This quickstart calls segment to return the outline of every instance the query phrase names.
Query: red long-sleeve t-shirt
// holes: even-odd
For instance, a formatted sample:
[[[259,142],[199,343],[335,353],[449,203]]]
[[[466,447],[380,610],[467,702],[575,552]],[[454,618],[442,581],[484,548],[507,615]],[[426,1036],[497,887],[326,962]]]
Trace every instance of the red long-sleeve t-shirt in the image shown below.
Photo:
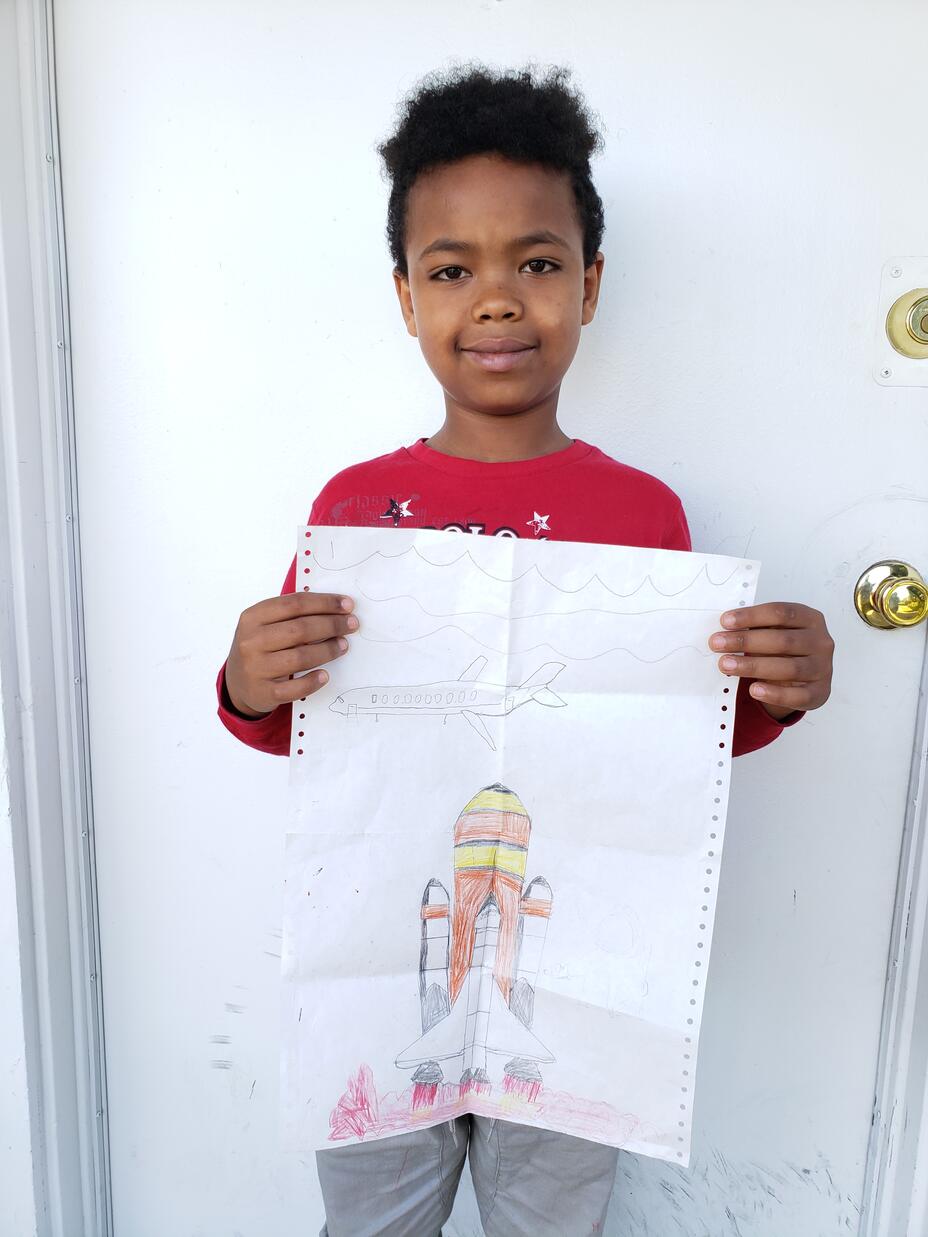
[[[538,538],[690,551],[691,541],[682,505],[676,494],[657,478],[616,461],[580,439],[560,451],[532,459],[493,463],[455,457],[436,452],[421,439],[414,444],[345,469],[329,481],[312,504],[308,524],[442,529],[469,535]],[[292,704],[286,703],[261,718],[248,719],[234,711],[225,688],[225,662],[217,675],[218,715],[229,731],[248,746],[277,755],[289,754]],[[804,715],[798,711],[779,723],[747,692],[748,679],[739,680],[733,747],[734,756],[762,748]],[[280,593],[295,592],[296,561],[294,557]]]

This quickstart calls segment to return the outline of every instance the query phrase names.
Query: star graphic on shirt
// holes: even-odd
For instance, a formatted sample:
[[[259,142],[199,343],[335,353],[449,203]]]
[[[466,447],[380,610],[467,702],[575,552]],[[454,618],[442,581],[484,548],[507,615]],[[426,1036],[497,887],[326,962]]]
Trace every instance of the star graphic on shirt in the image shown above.
[[[527,525],[533,526],[535,536],[544,531],[551,531],[548,522],[550,515],[540,515],[536,510],[533,514],[533,519],[526,521]]]
[[[394,526],[398,525],[402,518],[412,518],[412,513],[408,510],[411,499],[401,503],[391,497],[387,511],[378,518],[383,519],[392,519]]]

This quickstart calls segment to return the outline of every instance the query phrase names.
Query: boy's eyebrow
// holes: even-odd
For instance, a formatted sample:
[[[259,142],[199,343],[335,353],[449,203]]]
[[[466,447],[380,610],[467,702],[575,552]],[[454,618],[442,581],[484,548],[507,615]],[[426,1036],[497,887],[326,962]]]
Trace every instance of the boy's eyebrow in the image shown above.
[[[566,249],[570,247],[567,241],[552,231],[544,229],[514,238],[508,243],[511,248],[521,248],[536,244],[552,244]],[[476,247],[469,243],[448,237],[440,237],[428,245],[419,255],[419,261],[434,252],[468,252]]]

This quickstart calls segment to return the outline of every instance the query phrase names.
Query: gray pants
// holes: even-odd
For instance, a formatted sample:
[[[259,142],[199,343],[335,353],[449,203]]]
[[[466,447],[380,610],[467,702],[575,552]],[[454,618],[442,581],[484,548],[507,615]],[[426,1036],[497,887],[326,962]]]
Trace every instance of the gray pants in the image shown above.
[[[433,1127],[380,1140],[316,1152],[317,1166],[327,1218],[319,1237],[440,1237],[441,1226],[450,1215],[465,1159],[469,1158],[470,1170],[486,1237],[584,1237],[601,1234],[616,1172],[618,1150],[578,1138],[500,1120],[466,1116]]]

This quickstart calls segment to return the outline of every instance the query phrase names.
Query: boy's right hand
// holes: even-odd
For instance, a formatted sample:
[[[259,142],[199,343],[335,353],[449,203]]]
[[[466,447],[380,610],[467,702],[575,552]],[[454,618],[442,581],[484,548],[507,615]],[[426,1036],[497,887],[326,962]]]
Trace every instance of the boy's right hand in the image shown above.
[[[246,716],[262,717],[284,703],[313,694],[329,680],[327,672],[316,668],[346,653],[349,646],[344,634],[356,631],[359,625],[356,617],[350,613],[354,604],[352,599],[344,596],[309,592],[298,592],[264,600],[248,608],[241,614],[226,664],[225,683],[229,698],[235,709]],[[292,674],[308,670],[316,671],[294,680]]]

